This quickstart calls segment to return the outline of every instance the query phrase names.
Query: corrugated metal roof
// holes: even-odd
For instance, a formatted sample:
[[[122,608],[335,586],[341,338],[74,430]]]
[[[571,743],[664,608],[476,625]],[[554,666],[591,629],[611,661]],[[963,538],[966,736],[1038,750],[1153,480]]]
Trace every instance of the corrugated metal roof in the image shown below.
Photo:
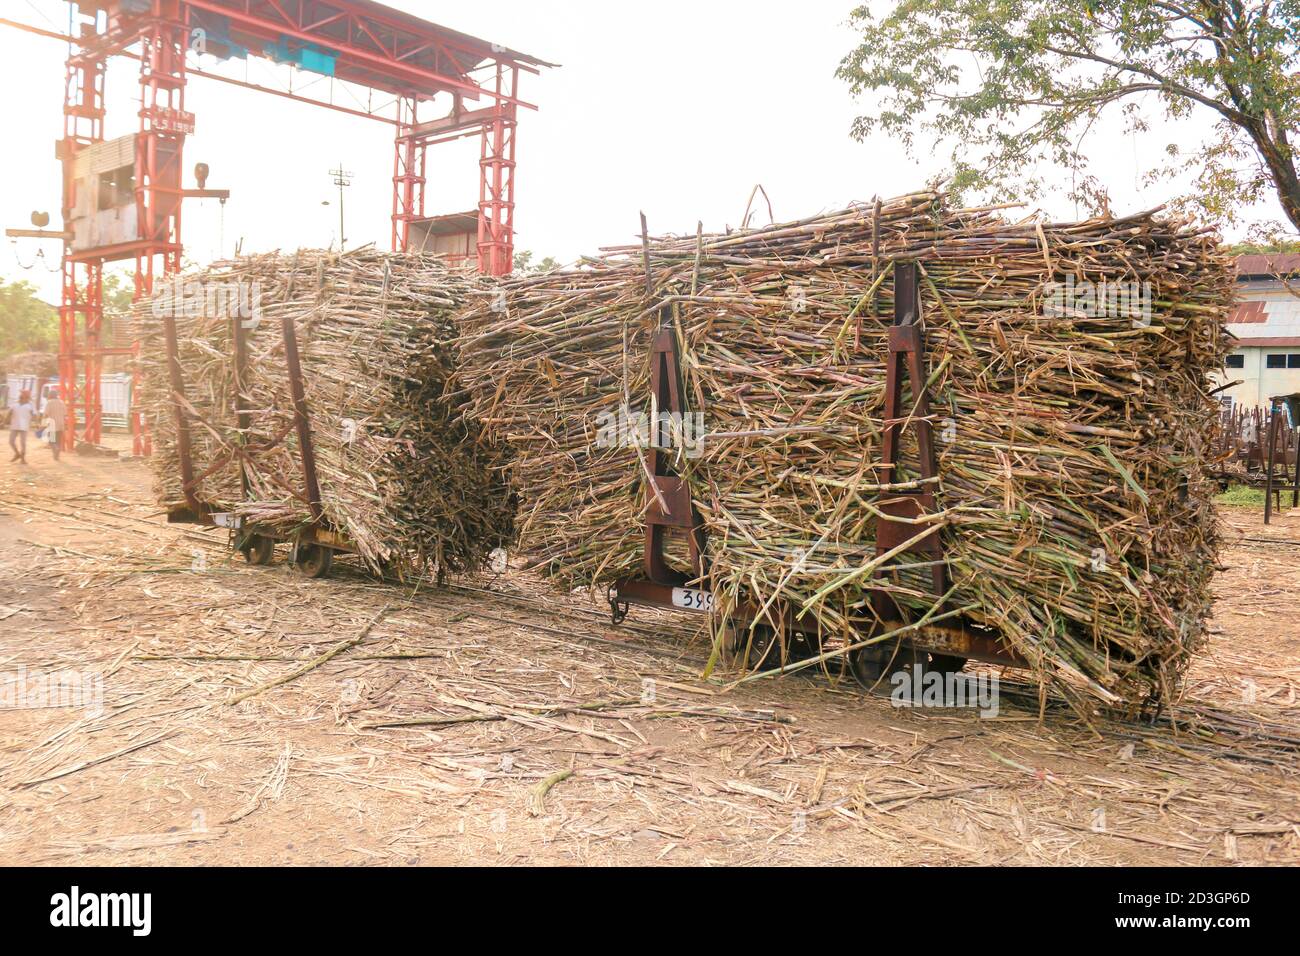
[[[351,6],[358,8],[370,8],[375,14],[403,23],[412,30],[421,31],[433,30],[466,43],[487,47],[493,56],[506,58],[540,67],[553,67],[557,65],[525,53],[500,46],[478,37],[456,31],[373,0],[352,0]]]
[[[244,0],[207,0],[194,11],[197,24],[252,54],[283,62],[308,62],[293,59],[311,54],[322,61],[307,68],[350,82],[403,95],[431,96],[453,88],[477,99],[472,87],[481,85],[468,74],[492,62],[513,62],[526,71],[554,65],[545,60],[451,29],[372,0],[350,0],[345,6],[337,0],[296,0],[264,4],[250,12]],[[295,25],[303,16],[312,24],[304,28]],[[486,87],[478,92],[493,95]]]
[[[1238,256],[1236,262],[1238,279],[1255,278],[1276,278],[1279,274],[1289,276],[1295,275],[1300,276],[1300,253],[1277,253],[1273,254],[1254,254]]]
[[[1267,319],[1264,300],[1254,300],[1238,304],[1233,314],[1228,320],[1228,324],[1244,324],[1265,323]]]

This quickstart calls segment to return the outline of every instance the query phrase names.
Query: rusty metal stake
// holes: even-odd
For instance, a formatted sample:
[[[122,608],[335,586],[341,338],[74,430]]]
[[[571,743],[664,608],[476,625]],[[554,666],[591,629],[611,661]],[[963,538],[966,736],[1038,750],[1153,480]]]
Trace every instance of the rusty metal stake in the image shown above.
[[[1295,442],[1292,453],[1294,473],[1292,493],[1292,509],[1300,507],[1300,429],[1293,429],[1292,436],[1295,440]]]
[[[889,331],[882,444],[880,465],[888,482],[902,481],[898,466],[901,440],[905,426],[910,422],[916,433],[919,472],[922,479],[933,479],[938,475],[926,388],[925,347],[920,311],[919,269],[916,263],[896,262],[894,266],[894,322]],[[927,482],[918,492],[895,492],[880,502],[880,510],[887,516],[876,520],[876,554],[880,556],[919,536],[913,520],[936,510],[932,482]],[[942,562],[942,550],[937,534],[928,534],[908,550],[922,553],[937,562],[931,569],[932,587],[936,598],[946,592],[946,569]],[[904,374],[909,379],[912,395],[912,410],[904,410],[902,395]],[[891,611],[884,593],[878,593],[876,603],[881,614]]]
[[[248,359],[247,332],[243,318],[238,314],[239,310],[232,310],[232,329],[235,355],[234,370],[234,402],[239,435],[237,439],[241,447],[245,444],[247,435],[251,422],[251,416],[246,407],[248,403],[244,392],[247,376]],[[247,501],[249,491],[248,464],[244,455],[239,455],[239,462],[242,494]]]
[[[169,382],[172,393],[172,402],[177,428],[177,449],[181,473],[183,495],[195,518],[202,518],[205,510],[200,503],[196,494],[188,413],[184,407],[185,385],[180,361],[176,326],[174,314],[169,307],[162,317],[168,362]]]
[[[318,525],[322,520],[323,514],[310,423],[306,401],[296,334],[293,317],[285,313],[281,318],[287,365],[294,411],[296,429],[301,457],[306,494],[313,519]]]
[[[1266,471],[1264,524],[1269,524],[1271,519],[1274,488],[1274,471],[1276,456],[1276,445],[1279,421],[1280,403],[1279,399],[1273,398],[1270,410],[1270,415],[1268,427],[1268,449]]]

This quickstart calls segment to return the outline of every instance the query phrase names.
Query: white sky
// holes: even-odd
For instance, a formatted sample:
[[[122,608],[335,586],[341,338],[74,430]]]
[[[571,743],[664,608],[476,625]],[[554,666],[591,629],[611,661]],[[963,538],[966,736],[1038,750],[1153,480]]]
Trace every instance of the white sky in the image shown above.
[[[510,0],[456,5],[417,0],[388,0],[389,5],[563,65],[521,80],[521,96],[541,109],[522,113],[518,130],[517,247],[569,261],[602,245],[634,242],[640,209],[647,213],[652,232],[693,232],[698,218],[710,230],[738,224],[753,185],[764,185],[778,220],[799,218],[859,200],[911,191],[944,169],[944,154],[908,159],[900,146],[882,138],[862,145],[849,138],[849,126],[861,108],[832,74],[856,38],[844,24],[855,0],[657,0],[652,4],[613,3],[608,0]],[[187,201],[184,226],[187,257],[199,263],[231,252],[242,237],[244,251],[328,245],[337,241],[337,194],[328,172],[340,162],[356,176],[346,198],[348,247],[369,241],[389,247],[393,127],[195,77],[188,86],[186,107],[197,115],[197,133],[186,141],[186,168],[201,160],[212,166],[210,185],[234,190],[222,221],[216,201]],[[65,44],[0,27],[0,88],[5,89],[5,147],[0,153],[0,224],[23,227],[33,209],[47,210],[59,222],[59,169],[52,150],[61,133]],[[1137,143],[1106,126],[1089,142],[1118,214],[1160,205],[1169,188],[1138,189],[1139,155],[1152,155],[1173,137],[1191,148],[1209,124],[1198,122],[1179,130],[1163,125]],[[430,150],[428,213],[470,210],[477,204],[477,139]],[[33,281],[48,301],[58,301],[58,273],[32,263],[39,245],[56,268],[58,244],[6,240],[0,255],[0,277]],[[108,137],[134,131],[139,99],[136,61],[118,58],[108,70]],[[67,5],[57,0],[0,0],[0,16],[66,31]],[[255,59],[248,61],[248,78],[265,83],[289,70]],[[1051,199],[1043,205],[1054,215],[1073,218],[1074,204]],[[1281,219],[1275,207],[1256,210],[1255,219]],[[222,68],[243,77],[243,63]],[[300,72],[296,86],[318,78]]]

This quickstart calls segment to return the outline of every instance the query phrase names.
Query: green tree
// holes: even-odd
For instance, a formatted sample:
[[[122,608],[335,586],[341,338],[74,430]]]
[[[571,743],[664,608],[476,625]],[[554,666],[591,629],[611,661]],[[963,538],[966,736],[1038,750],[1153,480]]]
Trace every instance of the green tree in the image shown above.
[[[122,334],[122,323],[129,323],[134,294],[134,275],[130,271],[104,272],[102,290],[103,320],[104,336],[126,341],[126,336]]]
[[[35,297],[37,289],[26,281],[7,283],[0,281],[0,357],[26,352],[40,351],[49,352],[58,349],[59,327],[57,309]]]
[[[1300,240],[1282,240],[1270,242],[1253,242],[1249,241],[1223,246],[1224,251],[1234,256],[1247,255],[1272,255],[1300,253]]]
[[[1215,118],[1214,135],[1190,149],[1176,143],[1165,146],[1163,164],[1149,171],[1155,179],[1195,171],[1194,189],[1180,204],[1218,223],[1233,223],[1241,207],[1274,192],[1293,227],[1300,230],[1300,178],[1293,140],[1300,132],[1300,0],[902,0],[877,17],[866,4],[852,11],[850,20],[864,41],[844,58],[837,72],[855,94],[884,90],[877,109],[855,120],[853,134],[860,139],[877,130],[898,136],[911,151],[921,130],[952,146],[955,189],[976,188],[993,198],[1030,198],[1041,193],[1043,183],[1028,170],[1044,159],[1075,173],[1075,196],[1104,206],[1105,194],[1088,172],[1082,141],[1103,112],[1114,106],[1134,135],[1147,129],[1141,106],[1155,101],[1174,125],[1200,110]]]
[[[560,268],[560,263],[549,255],[536,264],[532,264],[533,254],[529,249],[515,253],[513,260],[513,269],[515,273],[526,275],[550,272]]]
[[[105,313],[119,315],[131,312],[134,293],[134,278],[131,273],[121,272],[106,272],[103,277],[102,301]]]

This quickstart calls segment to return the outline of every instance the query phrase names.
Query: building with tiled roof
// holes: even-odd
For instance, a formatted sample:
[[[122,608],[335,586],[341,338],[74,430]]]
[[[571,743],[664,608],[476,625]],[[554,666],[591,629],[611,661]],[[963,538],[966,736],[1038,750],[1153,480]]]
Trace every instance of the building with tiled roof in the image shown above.
[[[1300,254],[1251,254],[1237,257],[1239,303],[1228,324],[1228,329],[1237,339],[1226,363],[1226,382],[1240,382],[1219,393],[1225,405],[1248,408],[1266,406],[1272,397],[1300,392]]]

